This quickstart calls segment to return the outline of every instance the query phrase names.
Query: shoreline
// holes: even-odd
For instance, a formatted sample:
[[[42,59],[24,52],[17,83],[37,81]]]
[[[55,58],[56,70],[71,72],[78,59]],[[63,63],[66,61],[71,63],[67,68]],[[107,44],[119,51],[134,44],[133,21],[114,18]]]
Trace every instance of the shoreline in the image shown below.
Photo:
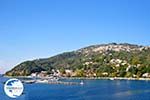
[[[75,79],[88,80],[137,80],[150,81],[150,78],[132,78],[118,77],[62,77],[62,79]]]
[[[73,79],[86,80],[137,80],[150,81],[150,78],[134,78],[120,77],[59,77],[57,78],[64,79]],[[32,78],[34,77],[24,76],[4,76],[2,77],[15,78]],[[37,77],[35,78],[47,79],[51,77],[49,77]]]

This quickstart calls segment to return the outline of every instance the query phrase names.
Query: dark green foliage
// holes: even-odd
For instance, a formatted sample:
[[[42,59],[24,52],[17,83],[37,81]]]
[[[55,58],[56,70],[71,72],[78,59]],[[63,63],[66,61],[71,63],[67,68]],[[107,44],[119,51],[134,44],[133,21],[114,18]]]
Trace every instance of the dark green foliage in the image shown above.
[[[132,66],[131,66],[129,70],[130,73],[131,71],[132,75],[137,73],[138,71],[138,69],[136,67]]]

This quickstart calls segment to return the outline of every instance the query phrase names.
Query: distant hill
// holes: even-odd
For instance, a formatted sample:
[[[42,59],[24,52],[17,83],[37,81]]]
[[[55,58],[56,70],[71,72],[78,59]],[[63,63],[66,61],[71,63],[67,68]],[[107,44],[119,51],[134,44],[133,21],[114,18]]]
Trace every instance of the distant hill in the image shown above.
[[[38,59],[31,61],[26,61],[16,66],[11,70],[5,73],[7,74],[4,75],[13,76],[24,76],[29,75],[32,73],[44,71],[51,72],[53,68],[54,69],[58,70],[63,69],[69,69],[75,71],[77,71],[82,70],[79,72],[82,72],[81,76],[87,76],[87,73],[89,76],[93,76],[93,73],[97,76],[122,77],[141,77],[145,73],[150,73],[150,47],[146,46],[142,46],[124,43],[120,44],[114,43],[109,43],[111,44],[92,45],[75,51],[62,53],[52,57],[43,59]]]

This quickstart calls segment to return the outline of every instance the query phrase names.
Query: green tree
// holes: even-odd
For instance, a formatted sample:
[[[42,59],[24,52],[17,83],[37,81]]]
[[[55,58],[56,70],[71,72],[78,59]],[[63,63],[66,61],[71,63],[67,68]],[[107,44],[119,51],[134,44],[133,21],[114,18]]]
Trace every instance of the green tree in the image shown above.
[[[83,69],[77,69],[75,72],[77,77],[84,77],[85,75],[85,73]]]
[[[66,73],[64,68],[63,67],[59,69],[61,70],[59,70],[61,74],[65,74]]]

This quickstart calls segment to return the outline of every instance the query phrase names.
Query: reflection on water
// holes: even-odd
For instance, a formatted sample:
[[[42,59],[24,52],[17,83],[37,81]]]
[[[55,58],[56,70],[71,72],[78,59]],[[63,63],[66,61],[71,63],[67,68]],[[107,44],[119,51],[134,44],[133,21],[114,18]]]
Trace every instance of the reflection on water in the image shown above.
[[[150,90],[130,90],[128,91],[121,92],[114,94],[117,96],[126,96],[138,94],[143,93],[150,93]]]

